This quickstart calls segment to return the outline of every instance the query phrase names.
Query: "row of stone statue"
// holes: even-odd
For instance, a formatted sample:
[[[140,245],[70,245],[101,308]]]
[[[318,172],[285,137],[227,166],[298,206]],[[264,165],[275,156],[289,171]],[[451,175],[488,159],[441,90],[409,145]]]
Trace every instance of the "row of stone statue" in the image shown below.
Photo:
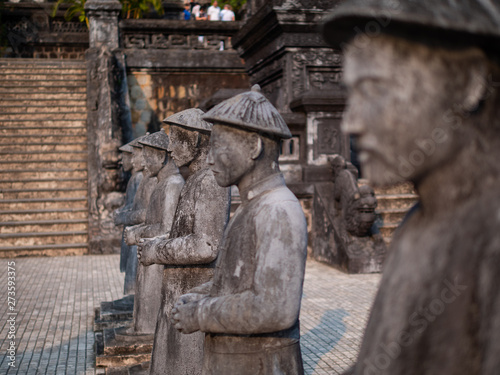
[[[288,127],[278,112],[264,97],[257,86],[250,91],[223,102],[205,114],[200,109],[189,109],[168,117],[165,121],[170,126],[169,135],[162,131],[141,137],[121,147],[124,170],[133,172],[126,190],[126,205],[116,213],[115,223],[124,226],[120,269],[126,272],[125,293],[135,292],[133,325],[123,333],[138,337],[155,332],[150,374],[302,374],[298,321],[307,248],[307,228],[301,205],[285,184],[278,165],[280,139],[291,137]],[[242,201],[228,226],[231,184],[238,186]]]
[[[344,49],[344,81],[349,91],[348,104],[343,120],[342,129],[357,139],[363,171],[372,183],[385,186],[406,179],[413,183],[421,199],[394,236],[379,289],[352,374],[419,375],[423,374],[496,375],[500,373],[500,210],[500,5],[498,1],[476,0],[447,1],[421,0],[346,0],[339,3],[323,25],[323,36],[332,46]],[[278,139],[291,136],[282,118],[260,93],[253,91],[225,101],[203,115],[195,109],[169,117],[170,134],[156,133],[141,140],[147,168],[135,196],[147,196],[151,192],[150,204],[131,202],[130,217],[138,216],[136,221],[118,221],[130,225],[146,222],[123,233],[129,244],[137,246],[139,258],[138,281],[134,333],[152,329],[154,318],[141,319],[141,314],[158,315],[151,368],[152,374],[291,374],[302,374],[298,319],[306,253],[306,225],[299,202],[284,184],[278,165]],[[226,228],[230,185],[237,185],[243,201]],[[188,167],[189,174],[184,183],[176,167]],[[151,293],[151,301],[141,303],[142,294]],[[133,165],[139,165],[139,156],[133,156]],[[130,257],[121,267],[129,268]]]

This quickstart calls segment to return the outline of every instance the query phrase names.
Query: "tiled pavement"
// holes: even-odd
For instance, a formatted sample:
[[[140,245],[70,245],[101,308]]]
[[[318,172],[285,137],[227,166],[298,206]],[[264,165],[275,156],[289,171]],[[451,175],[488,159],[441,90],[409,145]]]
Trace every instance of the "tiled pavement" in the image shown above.
[[[0,374],[94,374],[94,338],[92,328],[94,309],[100,302],[122,298],[123,275],[118,271],[118,255],[99,256],[4,259],[0,259],[0,314]],[[339,374],[354,362],[368,313],[380,276],[376,275],[346,275],[327,266],[308,260],[301,315],[302,349],[306,374]],[[8,261],[15,261],[15,296],[16,304],[14,311],[10,311],[7,299],[8,277]],[[16,353],[15,368],[9,366],[8,352],[10,323],[7,319],[15,317]]]

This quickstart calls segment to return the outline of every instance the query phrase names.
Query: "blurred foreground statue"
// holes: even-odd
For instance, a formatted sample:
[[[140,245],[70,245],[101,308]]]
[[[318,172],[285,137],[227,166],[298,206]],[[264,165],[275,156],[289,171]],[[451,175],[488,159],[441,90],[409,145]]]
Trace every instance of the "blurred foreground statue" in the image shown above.
[[[173,115],[164,120],[170,125],[170,142],[168,148],[176,165],[180,168],[186,166],[189,170],[189,175],[182,189],[170,233],[163,236],[141,240],[138,247],[138,254],[141,263],[145,266],[156,264],[164,265],[163,282],[161,292],[161,303],[155,333],[150,374],[182,374],[197,375],[201,373],[203,353],[203,335],[200,333],[188,336],[180,334],[170,322],[172,306],[181,295],[194,287],[207,282],[212,276],[220,240],[229,216],[230,197],[229,190],[218,186],[206,163],[212,125],[201,119],[202,111],[198,109],[189,109]]]
[[[384,268],[384,273],[363,340],[358,360],[350,373],[358,375],[376,374],[393,375],[450,374],[457,375],[495,375],[500,373],[500,165],[500,2],[471,0],[437,2],[429,0],[347,0],[338,6],[322,27],[324,36],[333,46],[345,48],[344,80],[349,90],[348,107],[343,120],[343,129],[357,138],[363,171],[374,185],[387,185],[404,180],[412,181],[420,197],[420,204],[413,209],[395,235]]]
[[[217,105],[203,117],[214,124],[208,161],[218,184],[224,187],[238,185],[242,201],[225,231],[214,276],[212,281],[192,290],[180,298],[172,312],[174,326],[185,334],[198,331],[205,332],[203,375],[294,375],[303,374],[299,337],[299,315],[306,258],[307,236],[306,222],[300,203],[286,186],[278,165],[280,138],[291,138],[290,131],[279,113],[260,92],[257,85],[252,91],[239,95]]]

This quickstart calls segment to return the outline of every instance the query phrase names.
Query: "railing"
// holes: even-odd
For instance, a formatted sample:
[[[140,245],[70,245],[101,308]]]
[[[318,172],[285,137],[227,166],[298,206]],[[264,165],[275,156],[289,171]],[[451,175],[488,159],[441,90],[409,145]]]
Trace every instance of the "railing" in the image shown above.
[[[240,22],[204,21],[160,20],[123,20],[119,22],[121,41],[122,47],[128,49],[200,49],[223,50],[232,49],[231,37],[237,33],[241,26]]]

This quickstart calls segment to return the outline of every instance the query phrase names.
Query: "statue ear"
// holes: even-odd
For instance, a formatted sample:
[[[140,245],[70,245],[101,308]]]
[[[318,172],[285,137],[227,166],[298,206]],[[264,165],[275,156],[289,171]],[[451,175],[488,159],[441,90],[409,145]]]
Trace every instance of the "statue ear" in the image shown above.
[[[252,140],[251,138],[252,144],[251,157],[254,161],[255,160],[262,154],[263,150],[263,143],[261,138],[258,134],[254,133],[253,135],[252,133]]]
[[[481,101],[485,100],[488,94],[488,72],[489,72],[487,60],[482,51],[475,51],[466,59],[467,65],[466,70],[468,74],[465,90],[465,96],[462,103],[465,110],[471,112],[475,111],[479,108]]]

